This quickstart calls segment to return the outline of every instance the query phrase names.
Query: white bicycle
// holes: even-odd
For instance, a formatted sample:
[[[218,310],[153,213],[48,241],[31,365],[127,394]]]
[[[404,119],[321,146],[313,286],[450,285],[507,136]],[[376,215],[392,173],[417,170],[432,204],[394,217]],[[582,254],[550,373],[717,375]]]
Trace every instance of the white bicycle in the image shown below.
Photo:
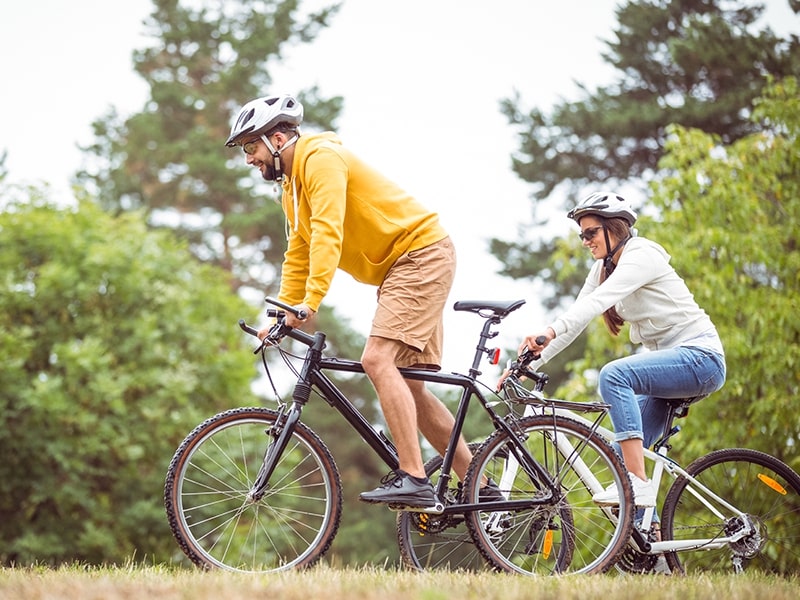
[[[800,476],[785,463],[766,453],[744,448],[732,448],[715,450],[683,467],[668,456],[672,438],[681,430],[673,421],[687,415],[691,404],[706,396],[666,400],[669,410],[663,435],[650,450],[645,448],[645,459],[659,492],[660,522],[655,508],[639,509],[635,521],[635,528],[627,549],[616,564],[618,569],[634,573],[664,572],[664,562],[672,574],[688,574],[756,570],[761,572],[786,575],[800,573]],[[531,371],[527,366],[533,357],[523,355],[512,367],[512,374],[504,381],[503,390],[507,401],[524,405],[524,413],[531,415],[557,415],[590,425],[586,418],[573,410],[564,401],[546,398],[543,393],[547,375]],[[571,441],[565,436],[559,436],[555,445],[563,456],[580,463],[582,457],[574,452]],[[596,433],[611,442],[614,432],[596,425]],[[575,472],[591,473],[591,465],[576,464]],[[522,383],[525,379],[534,382],[531,389]],[[591,488],[594,483],[587,479],[587,486]]]

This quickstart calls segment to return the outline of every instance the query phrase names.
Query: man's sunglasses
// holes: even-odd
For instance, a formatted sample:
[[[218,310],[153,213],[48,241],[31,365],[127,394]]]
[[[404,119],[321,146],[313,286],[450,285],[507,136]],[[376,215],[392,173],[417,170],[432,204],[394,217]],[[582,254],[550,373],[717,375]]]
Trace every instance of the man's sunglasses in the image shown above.
[[[596,236],[598,232],[604,228],[603,226],[598,226],[589,228],[579,233],[579,238],[583,241],[590,241]]]
[[[242,144],[242,148],[243,152],[247,155],[251,155],[255,153],[258,149],[257,144],[259,140],[258,139]]]

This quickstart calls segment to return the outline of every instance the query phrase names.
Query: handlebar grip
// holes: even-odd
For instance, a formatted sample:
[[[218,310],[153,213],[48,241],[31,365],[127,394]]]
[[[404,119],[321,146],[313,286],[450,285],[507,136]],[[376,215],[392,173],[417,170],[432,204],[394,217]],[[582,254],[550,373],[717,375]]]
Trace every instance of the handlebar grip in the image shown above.
[[[246,323],[243,319],[239,319],[238,323],[241,329],[250,335],[257,337],[259,331],[252,327],[246,324]]]
[[[265,299],[266,302],[275,305],[292,314],[296,317],[301,320],[305,320],[308,316],[306,312],[307,311],[299,310],[292,306],[282,302],[272,297],[268,296]]]
[[[535,342],[539,345],[543,345],[547,340],[547,338],[543,335],[536,337]]]

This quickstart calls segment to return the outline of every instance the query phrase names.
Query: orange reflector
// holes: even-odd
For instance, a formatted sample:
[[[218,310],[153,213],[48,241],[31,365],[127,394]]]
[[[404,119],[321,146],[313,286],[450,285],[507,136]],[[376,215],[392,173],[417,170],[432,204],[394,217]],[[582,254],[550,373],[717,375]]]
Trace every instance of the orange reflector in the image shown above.
[[[757,478],[763,482],[766,485],[775,491],[783,495],[787,495],[787,490],[779,483],[775,480],[762,474],[758,474]]]
[[[552,530],[548,529],[545,533],[544,537],[543,544],[542,554],[544,559],[548,559],[552,550],[553,544],[553,534]]]
[[[493,365],[497,365],[499,361],[500,355],[501,352],[499,348],[493,350],[493,352],[490,358],[490,363]]]

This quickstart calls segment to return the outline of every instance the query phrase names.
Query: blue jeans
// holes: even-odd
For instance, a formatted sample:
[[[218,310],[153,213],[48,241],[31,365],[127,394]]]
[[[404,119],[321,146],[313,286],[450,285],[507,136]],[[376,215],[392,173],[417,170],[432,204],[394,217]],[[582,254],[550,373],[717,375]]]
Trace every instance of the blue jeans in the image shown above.
[[[664,432],[669,407],[662,398],[682,398],[711,393],[721,388],[725,380],[726,368],[724,357],[713,351],[698,347],[683,346],[670,349],[645,352],[612,361],[602,368],[599,375],[598,388],[603,401],[611,406],[610,415],[615,431],[615,440],[642,439],[645,447],[650,447]]]

